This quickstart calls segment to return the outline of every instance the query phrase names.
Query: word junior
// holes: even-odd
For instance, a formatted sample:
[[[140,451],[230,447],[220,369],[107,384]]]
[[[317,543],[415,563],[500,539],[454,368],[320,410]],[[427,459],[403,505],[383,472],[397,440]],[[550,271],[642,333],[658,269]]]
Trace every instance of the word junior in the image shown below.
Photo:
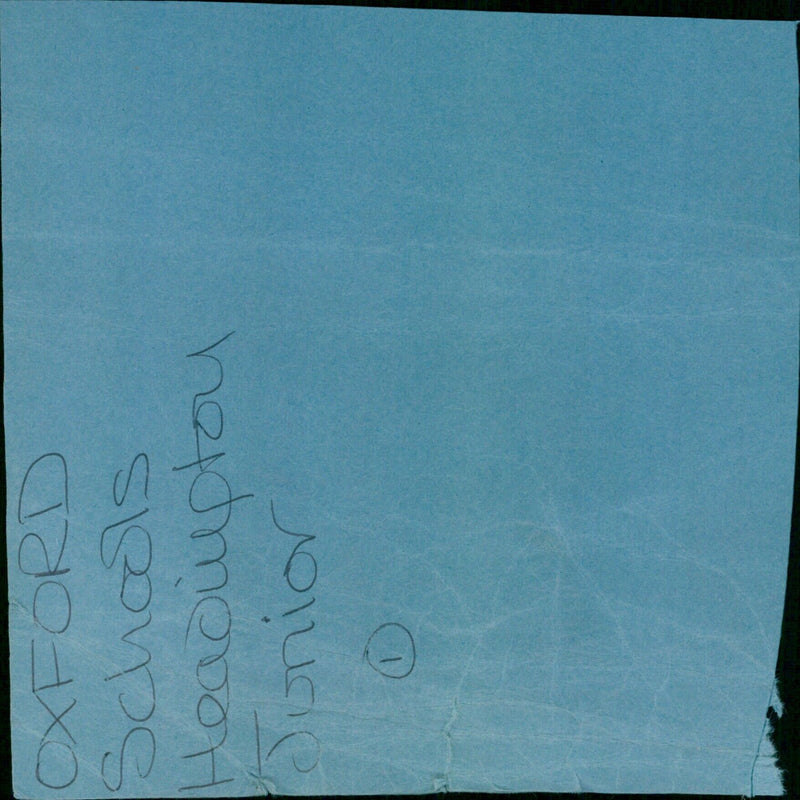
[[[301,549],[316,539],[314,535],[293,532],[280,525],[277,520],[273,502],[270,506],[273,524],[278,531],[296,540],[282,573],[287,585],[298,596],[296,600],[306,600],[299,605],[283,613],[283,618],[292,617],[297,627],[284,637],[281,651],[284,668],[284,697],[297,710],[286,713],[286,717],[298,720],[310,714],[315,702],[315,689],[312,677],[299,671],[315,664],[315,658],[291,658],[290,653],[303,647],[299,637],[314,631],[315,621],[307,617],[309,623],[304,626],[300,612],[304,612],[314,605],[316,598],[305,599],[316,583],[317,575],[317,562],[313,554],[306,549]],[[254,709],[257,773],[250,773],[257,779],[267,778],[265,770],[271,757],[279,752],[289,753],[295,770],[301,773],[309,773],[320,763],[321,745],[316,735],[307,729],[291,731],[275,741],[262,759],[262,733],[257,713]],[[263,621],[269,622],[269,618],[264,616]]]

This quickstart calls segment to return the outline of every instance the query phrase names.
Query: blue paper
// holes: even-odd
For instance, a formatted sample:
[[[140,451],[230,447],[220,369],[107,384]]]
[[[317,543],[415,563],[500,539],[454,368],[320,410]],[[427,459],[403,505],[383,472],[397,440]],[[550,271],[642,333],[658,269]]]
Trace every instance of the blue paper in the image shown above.
[[[14,792],[20,797],[55,798],[490,791],[776,793],[780,787],[763,730],[779,640],[792,492],[798,367],[797,114],[793,24],[244,5],[4,2],[1,7],[5,391]]]

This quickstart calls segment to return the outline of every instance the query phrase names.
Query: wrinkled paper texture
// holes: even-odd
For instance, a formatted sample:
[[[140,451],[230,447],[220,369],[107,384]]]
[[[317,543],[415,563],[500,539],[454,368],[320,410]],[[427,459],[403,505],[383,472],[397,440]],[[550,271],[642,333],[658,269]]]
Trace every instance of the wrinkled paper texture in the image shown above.
[[[14,791],[31,798],[387,793],[443,790],[746,793],[779,791],[763,728],[779,640],[792,492],[798,365],[796,73],[793,24],[237,5],[2,3],[3,262]]]

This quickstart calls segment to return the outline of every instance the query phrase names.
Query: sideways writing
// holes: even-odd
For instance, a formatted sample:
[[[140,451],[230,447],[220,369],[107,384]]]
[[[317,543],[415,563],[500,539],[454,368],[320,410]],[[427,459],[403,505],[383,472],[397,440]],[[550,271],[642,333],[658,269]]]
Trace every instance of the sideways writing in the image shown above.
[[[148,508],[149,461],[146,453],[138,453],[132,461],[125,478],[122,469],[115,474],[112,491],[114,503],[123,517],[103,529],[100,540],[100,558],[107,570],[116,569],[122,573],[118,598],[124,611],[119,616],[131,627],[121,637],[122,642],[133,647],[132,664],[106,677],[105,681],[114,681],[121,690],[117,699],[128,729],[119,748],[119,755],[115,759],[113,751],[107,751],[102,758],[101,773],[105,786],[111,791],[118,791],[124,782],[124,760],[126,749],[132,752],[139,778],[147,778],[151,772],[156,754],[156,740],[151,728],[145,725],[156,711],[156,689],[150,669],[151,653],[145,646],[132,639],[150,625],[152,617],[149,607],[152,595],[152,585],[148,573],[152,560],[152,543],[150,533],[146,527]]]
[[[39,784],[50,789],[61,790],[70,786],[78,777],[78,760],[75,754],[76,741],[72,733],[68,716],[77,703],[72,686],[73,678],[65,676],[59,664],[58,654],[62,636],[69,628],[73,616],[67,576],[70,571],[63,563],[68,534],[68,476],[66,460],[60,453],[48,453],[39,457],[28,467],[21,486],[17,510],[17,521],[25,532],[17,548],[17,563],[19,571],[32,579],[32,616],[35,624],[30,646],[31,691],[43,708],[46,715],[43,723],[24,719],[25,727],[42,724],[43,733],[39,742],[35,767],[35,776]],[[26,607],[16,599],[16,606]]]
[[[199,695],[193,712],[208,746],[182,756],[204,771],[204,780],[179,788],[181,792],[204,789],[231,782],[233,777],[219,777],[216,753],[227,740],[230,697],[227,654],[230,646],[231,614],[224,590],[228,582],[228,571],[225,561],[228,545],[225,531],[230,522],[234,504],[253,495],[249,494],[234,495],[217,462],[226,454],[218,449],[224,427],[224,413],[217,393],[223,385],[223,364],[214,352],[233,334],[229,333],[211,345],[187,356],[206,366],[211,378],[206,389],[195,394],[192,405],[192,425],[194,432],[196,460],[172,470],[192,477],[188,493],[189,506],[199,525],[190,535],[189,541],[202,555],[195,564],[195,595],[199,595],[189,615],[184,638],[184,650],[191,654]]]
[[[295,710],[287,712],[287,718],[303,718],[312,710],[315,700],[315,690],[312,678],[307,670],[315,663],[315,659],[298,656],[298,651],[302,652],[303,642],[300,638],[314,629],[315,623],[310,614],[316,598],[308,596],[317,579],[317,563],[313,554],[304,548],[315,539],[315,535],[292,532],[279,525],[275,515],[274,504],[270,504],[274,527],[280,532],[292,538],[293,547],[284,567],[283,576],[289,588],[297,597],[298,605],[284,612],[283,617],[292,617],[295,622],[294,629],[284,637],[281,650],[284,673],[284,683],[285,697]],[[253,777],[264,778],[266,765],[270,758],[279,751],[291,752],[291,761],[297,772],[310,773],[319,763],[321,748],[318,738],[309,730],[297,730],[287,733],[275,742],[262,760],[261,733],[258,715],[254,709],[257,768],[257,772]],[[269,618],[264,616],[263,621],[269,623]]]

